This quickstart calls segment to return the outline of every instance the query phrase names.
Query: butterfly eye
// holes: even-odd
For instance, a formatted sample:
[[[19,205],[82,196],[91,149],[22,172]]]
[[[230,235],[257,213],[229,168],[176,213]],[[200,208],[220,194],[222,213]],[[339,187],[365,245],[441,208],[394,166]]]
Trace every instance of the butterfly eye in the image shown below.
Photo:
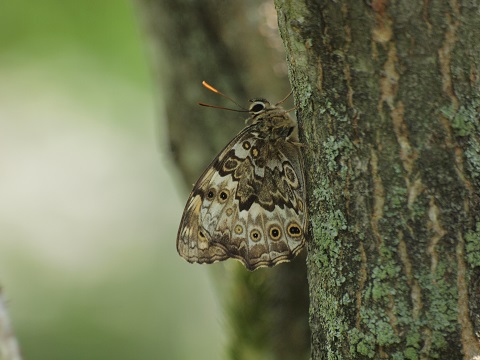
[[[207,194],[207,197],[210,201],[211,200],[215,197],[215,193],[216,193],[214,189],[210,189]]]
[[[299,237],[302,235],[302,231],[300,227],[295,223],[291,223],[287,228],[287,230],[288,234],[292,237]]]
[[[243,227],[240,225],[236,225],[234,229],[235,233],[239,235],[243,233]]]
[[[281,230],[278,226],[274,225],[269,228],[269,234],[271,239],[274,240],[279,240],[281,236]]]
[[[257,229],[253,229],[250,233],[250,237],[252,241],[257,242],[261,240],[261,234]]]
[[[229,194],[228,190],[222,190],[219,194],[219,201],[222,203],[226,202],[227,198],[228,200]]]
[[[250,107],[249,111],[254,113],[257,114],[264,110],[266,106],[265,107],[265,103],[261,102],[258,101],[258,102],[253,103]]]

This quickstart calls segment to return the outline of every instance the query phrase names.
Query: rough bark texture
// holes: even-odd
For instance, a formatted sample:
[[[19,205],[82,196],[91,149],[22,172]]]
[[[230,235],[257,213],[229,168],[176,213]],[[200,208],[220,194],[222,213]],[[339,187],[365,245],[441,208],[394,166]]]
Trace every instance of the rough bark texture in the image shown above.
[[[312,235],[307,260],[310,290],[310,321],[312,332],[312,359],[470,359],[480,354],[479,332],[480,328],[480,125],[479,121],[480,11],[478,2],[457,0],[412,2],[379,0],[297,1],[276,0],[281,33],[287,50],[289,73],[297,104],[305,149]]]
[[[137,0],[140,18],[147,31],[154,72],[161,99],[165,106],[172,153],[189,191],[194,182],[213,158],[244,125],[244,116],[221,110],[200,108],[195,102],[200,101],[228,107],[235,107],[224,99],[209,92],[199,84],[205,80],[241,103],[255,97],[264,97],[273,101],[281,100],[291,90],[288,82],[284,48],[278,33],[276,15],[273,1],[163,0]],[[263,269],[250,273],[241,265],[227,261],[226,267],[215,266],[216,272],[212,274],[219,285],[219,296],[225,296],[228,322],[225,330],[231,333],[228,352],[231,359],[307,359],[310,352],[310,337],[308,325],[308,291],[307,287],[305,257],[301,257],[290,264],[282,264],[273,269]],[[171,238],[172,248],[176,240]]]

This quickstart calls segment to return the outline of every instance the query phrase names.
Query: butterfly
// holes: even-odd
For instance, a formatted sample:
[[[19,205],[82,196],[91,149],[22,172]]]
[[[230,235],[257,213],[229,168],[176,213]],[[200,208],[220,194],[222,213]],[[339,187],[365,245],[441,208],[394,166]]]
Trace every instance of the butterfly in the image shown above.
[[[285,99],[274,105],[264,99],[252,99],[248,109],[249,117],[246,121],[246,126],[220,153],[211,163],[196,182],[186,204],[177,235],[177,252],[190,263],[212,263],[230,258],[236,259],[243,263],[247,269],[252,270],[262,267],[270,267],[280,263],[289,261],[297,255],[305,245],[307,229],[307,214],[303,160],[301,150],[302,145],[299,141],[297,121],[291,118],[286,110],[279,106]],[[234,101],[203,81],[204,86],[240,106]],[[205,106],[216,107],[216,106],[198,103]]]

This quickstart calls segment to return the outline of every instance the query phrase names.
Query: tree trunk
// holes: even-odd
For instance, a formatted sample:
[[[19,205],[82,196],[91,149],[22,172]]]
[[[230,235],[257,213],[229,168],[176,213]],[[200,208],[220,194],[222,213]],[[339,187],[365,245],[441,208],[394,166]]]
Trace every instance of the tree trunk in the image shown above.
[[[309,243],[307,264],[310,290],[310,318],[313,359],[470,359],[480,355],[480,126],[479,120],[480,100],[480,5],[474,1],[461,0],[416,2],[379,0],[299,1],[276,0],[280,28],[287,52],[290,78],[294,91],[304,141],[312,237]]]

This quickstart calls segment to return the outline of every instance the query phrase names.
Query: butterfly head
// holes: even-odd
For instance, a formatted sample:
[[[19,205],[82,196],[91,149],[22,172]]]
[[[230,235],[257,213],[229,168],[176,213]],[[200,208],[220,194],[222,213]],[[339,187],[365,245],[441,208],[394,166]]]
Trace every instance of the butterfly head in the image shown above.
[[[271,104],[268,100],[261,98],[256,98],[249,100],[251,105],[247,108],[250,115],[250,119],[247,119],[247,123],[255,123],[263,120],[268,117],[272,117],[273,114],[279,113],[286,114],[284,110],[279,106]]]
[[[287,139],[291,141],[298,142],[298,137],[297,122],[288,115],[288,112],[279,105],[282,102],[275,104],[271,104],[268,100],[261,98],[256,98],[251,100],[250,101],[250,105],[248,109],[250,116],[246,121],[246,126],[254,125],[259,137],[266,138],[273,140],[280,138]]]
[[[271,104],[265,99],[261,98],[251,99],[250,101],[251,105],[249,107],[249,112],[250,112],[252,116],[258,115],[266,111],[270,108],[272,108]]]

